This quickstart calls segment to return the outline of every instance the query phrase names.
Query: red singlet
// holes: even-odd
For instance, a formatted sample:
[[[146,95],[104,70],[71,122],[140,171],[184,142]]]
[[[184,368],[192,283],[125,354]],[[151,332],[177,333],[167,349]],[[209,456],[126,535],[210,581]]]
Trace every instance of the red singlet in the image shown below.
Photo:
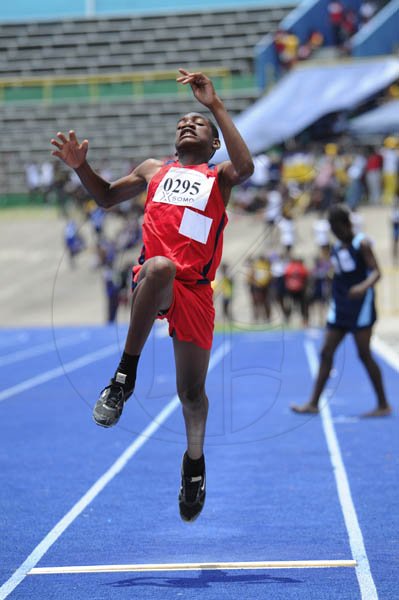
[[[210,349],[212,344],[214,321],[213,293],[210,283],[214,278],[222,256],[223,232],[228,220],[222,196],[217,182],[217,167],[209,167],[207,163],[199,165],[183,166],[177,161],[164,165],[150,181],[145,207],[143,229],[143,250],[139,261],[141,265],[148,259],[157,256],[163,256],[174,262],[177,270],[174,285],[174,296],[172,304],[165,316],[169,322],[169,335],[175,334],[178,340],[192,342],[205,349]],[[137,279],[138,271],[137,266],[134,270]]]

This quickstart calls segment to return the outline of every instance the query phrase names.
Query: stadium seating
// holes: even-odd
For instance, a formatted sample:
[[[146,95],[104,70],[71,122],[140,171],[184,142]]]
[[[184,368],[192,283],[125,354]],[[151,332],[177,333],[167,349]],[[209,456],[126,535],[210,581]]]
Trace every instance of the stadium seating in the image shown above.
[[[0,42],[3,50],[0,56],[0,73],[4,76],[22,76],[82,73],[99,73],[117,69],[122,71],[175,68],[177,64],[200,64],[202,68],[223,62],[226,67],[237,73],[252,72],[253,48],[262,36],[275,30],[278,24],[288,11],[288,7],[262,8],[255,9],[169,14],[165,16],[149,16],[133,15],[129,17],[68,20],[55,22],[45,21],[22,24],[0,24]]]
[[[237,77],[244,78],[253,73],[253,48],[261,37],[277,28],[278,24],[292,7],[272,7],[240,10],[220,10],[151,16],[133,15],[115,18],[81,19],[0,24],[0,44],[4,51],[0,55],[0,78],[21,78],[137,72],[149,72],[162,69],[175,70],[180,66],[205,70],[212,67],[224,67]],[[2,102],[2,136],[0,140],[0,182],[2,194],[25,192],[25,165],[31,161],[39,163],[49,159],[50,146],[49,141],[59,130],[75,129],[81,139],[87,137],[90,141],[90,155],[94,165],[108,159],[116,176],[120,175],[126,161],[138,161],[149,156],[160,157],[173,153],[173,144],[176,121],[180,115],[198,106],[189,94],[166,96],[129,97],[117,100],[66,100],[48,104],[41,102]],[[233,115],[241,112],[257,98],[258,92],[254,88],[223,91],[227,106]]]

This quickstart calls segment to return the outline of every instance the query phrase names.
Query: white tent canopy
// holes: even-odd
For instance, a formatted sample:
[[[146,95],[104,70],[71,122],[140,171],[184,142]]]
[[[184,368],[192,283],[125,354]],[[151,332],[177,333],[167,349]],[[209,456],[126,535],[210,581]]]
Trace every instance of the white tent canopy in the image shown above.
[[[311,64],[296,68],[282,79],[268,94],[257,101],[234,120],[236,125],[252,153],[256,155],[276,143],[283,141],[297,134],[323,116],[336,111],[352,109],[399,78],[399,58],[393,57],[362,59],[331,64]],[[215,155],[215,163],[228,159],[225,145]]]
[[[388,102],[375,109],[369,111],[358,117],[351,119],[349,129],[350,131],[359,135],[364,134],[386,134],[399,132],[399,100]]]

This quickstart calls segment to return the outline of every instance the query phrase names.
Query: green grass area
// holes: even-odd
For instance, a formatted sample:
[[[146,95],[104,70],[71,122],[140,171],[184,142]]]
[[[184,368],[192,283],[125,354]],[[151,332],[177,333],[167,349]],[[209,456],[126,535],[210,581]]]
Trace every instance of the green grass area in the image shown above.
[[[287,324],[281,325],[262,323],[264,324],[250,323],[238,323],[234,322],[230,323],[222,321],[215,321],[215,332],[220,333],[224,333],[229,334],[233,333],[254,332],[264,332],[289,331],[287,330],[293,331],[303,329],[300,326]]]
[[[8,208],[9,207],[30,206],[34,207],[43,206],[43,202],[41,198],[37,198],[33,199],[27,194],[21,193],[15,193],[13,194],[0,194],[0,209]]]

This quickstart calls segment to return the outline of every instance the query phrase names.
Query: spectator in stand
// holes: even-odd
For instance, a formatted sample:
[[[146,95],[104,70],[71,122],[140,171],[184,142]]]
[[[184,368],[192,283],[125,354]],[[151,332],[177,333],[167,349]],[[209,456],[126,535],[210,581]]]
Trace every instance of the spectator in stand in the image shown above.
[[[299,38],[294,34],[284,30],[277,30],[274,36],[274,42],[279,64],[284,71],[290,70],[297,60],[297,54],[299,46]]]
[[[398,266],[399,252],[399,201],[397,196],[392,210],[391,222],[392,226],[392,255],[394,264]]]
[[[344,11],[344,16],[341,27],[341,32],[342,39],[341,46],[344,51],[349,54],[351,51],[351,39],[353,35],[357,32],[358,28],[358,18],[356,13],[353,9],[349,9]]]
[[[119,273],[116,272],[111,265],[105,265],[102,272],[104,282],[107,306],[107,323],[111,324],[115,322],[119,305],[120,293],[120,280]]]
[[[394,136],[389,136],[383,141],[383,146],[380,151],[383,159],[383,201],[385,204],[392,205],[395,199],[398,182],[399,160],[398,148],[399,146],[399,140]]]
[[[280,231],[280,244],[284,249],[284,253],[285,257],[290,257],[292,249],[294,245],[295,241],[295,225],[293,217],[290,214],[281,218],[278,224],[278,227]]]
[[[143,242],[142,241],[141,230],[141,226],[138,217],[133,214],[126,218],[120,231],[116,234],[117,252],[123,252],[132,248]]]
[[[99,240],[103,235],[105,218],[106,214],[105,210],[95,204],[90,212],[89,217],[95,235]]]
[[[331,291],[332,264],[329,256],[323,253],[315,257],[313,269],[311,270],[310,277],[311,284],[309,296],[312,313],[316,310],[317,314],[317,326],[323,326],[325,322],[327,306],[330,298]]]
[[[40,171],[40,185],[43,195],[43,199],[46,204],[48,201],[48,196],[51,190],[53,184],[54,174],[54,167],[53,163],[49,161],[45,161],[41,166]]]
[[[68,199],[68,194],[66,190],[67,184],[69,179],[69,175],[59,161],[54,164],[53,177],[53,181],[48,193],[54,192],[55,196],[56,203],[60,212],[63,217],[68,217],[67,205]]]
[[[232,313],[232,306],[233,290],[234,286],[233,279],[229,274],[228,264],[222,263],[220,268],[222,276],[217,284],[216,289],[220,291],[222,306],[222,313],[224,319],[230,322],[233,320]]]
[[[95,268],[104,267],[113,267],[115,262],[116,254],[116,245],[114,241],[106,239],[107,238],[103,237],[98,239],[96,247],[96,257]]]
[[[77,254],[78,254],[86,248],[86,245],[84,240],[80,234],[76,222],[73,220],[69,220],[65,226],[64,235],[64,239],[65,245],[68,255],[71,268],[74,268],[76,263],[75,258]]]
[[[321,216],[313,222],[313,228],[315,239],[316,246],[318,247],[318,255],[323,256],[329,256],[330,248],[330,226],[328,221],[325,217]]]
[[[324,153],[316,165],[316,175],[313,184],[313,199],[311,205],[311,207],[323,212],[329,209],[335,198],[335,191],[337,186],[335,168],[335,159],[337,152],[337,147],[333,144],[327,144],[324,149]]]
[[[279,307],[285,320],[287,319],[287,311],[285,299],[286,293],[284,281],[284,277],[287,260],[277,253],[270,254],[272,280],[270,287],[270,296],[272,306],[275,302]]]
[[[274,233],[277,231],[278,224],[282,215],[283,198],[282,189],[282,184],[271,183],[266,193],[266,207],[264,213],[264,217],[266,241],[272,245],[276,242]]]
[[[382,188],[381,184],[382,180],[382,171],[383,161],[382,157],[374,147],[370,146],[368,149],[368,154],[365,169],[365,179],[369,204],[377,205],[381,202]]]
[[[253,158],[254,168],[253,175],[249,178],[248,183],[256,188],[265,189],[269,181],[269,175],[270,159],[267,154],[259,154]]]
[[[343,33],[342,28],[344,20],[345,15],[345,11],[344,6],[340,0],[330,0],[327,7],[332,33],[333,45],[340,49],[343,41]]]
[[[363,179],[365,174],[366,162],[367,162],[362,149],[358,149],[352,157],[351,163],[347,171],[348,179],[348,183],[345,198],[347,204],[351,210],[355,210],[361,201],[364,191]]]
[[[252,262],[250,276],[250,283],[252,291],[253,305],[254,315],[255,321],[261,321],[263,320],[270,321],[271,315],[270,286],[272,277],[270,260],[261,254],[259,257]]]
[[[292,302],[287,306],[286,317],[286,321],[288,322],[291,315],[292,309],[298,307],[302,318],[303,325],[305,328],[308,324],[308,308],[307,287],[309,276],[309,272],[301,258],[292,258],[285,267],[284,282],[287,300]]]
[[[269,184],[275,184],[280,183],[281,179],[282,167],[282,154],[274,150],[268,154],[270,160],[269,167]]]
[[[40,171],[39,166],[35,163],[32,162],[26,165],[25,170],[26,185],[28,190],[30,200],[34,201],[42,198],[41,189],[41,182]]]
[[[309,36],[306,42],[300,46],[298,50],[297,55],[298,60],[305,60],[311,57],[314,52],[322,46],[324,42],[324,38],[321,32],[317,31],[312,31]]]
[[[253,321],[256,322],[257,318],[257,314],[256,297],[254,284],[253,279],[253,266],[254,258],[247,258],[244,265],[245,273],[245,282],[250,296],[252,313]]]
[[[118,306],[128,307],[132,292],[131,289],[131,274],[132,270],[130,262],[124,264],[121,268],[119,272],[119,282],[120,286],[119,295],[119,301]]]
[[[377,11],[377,5],[371,0],[365,0],[360,4],[359,13],[360,23],[360,27],[364,26],[367,23],[373,18]]]

